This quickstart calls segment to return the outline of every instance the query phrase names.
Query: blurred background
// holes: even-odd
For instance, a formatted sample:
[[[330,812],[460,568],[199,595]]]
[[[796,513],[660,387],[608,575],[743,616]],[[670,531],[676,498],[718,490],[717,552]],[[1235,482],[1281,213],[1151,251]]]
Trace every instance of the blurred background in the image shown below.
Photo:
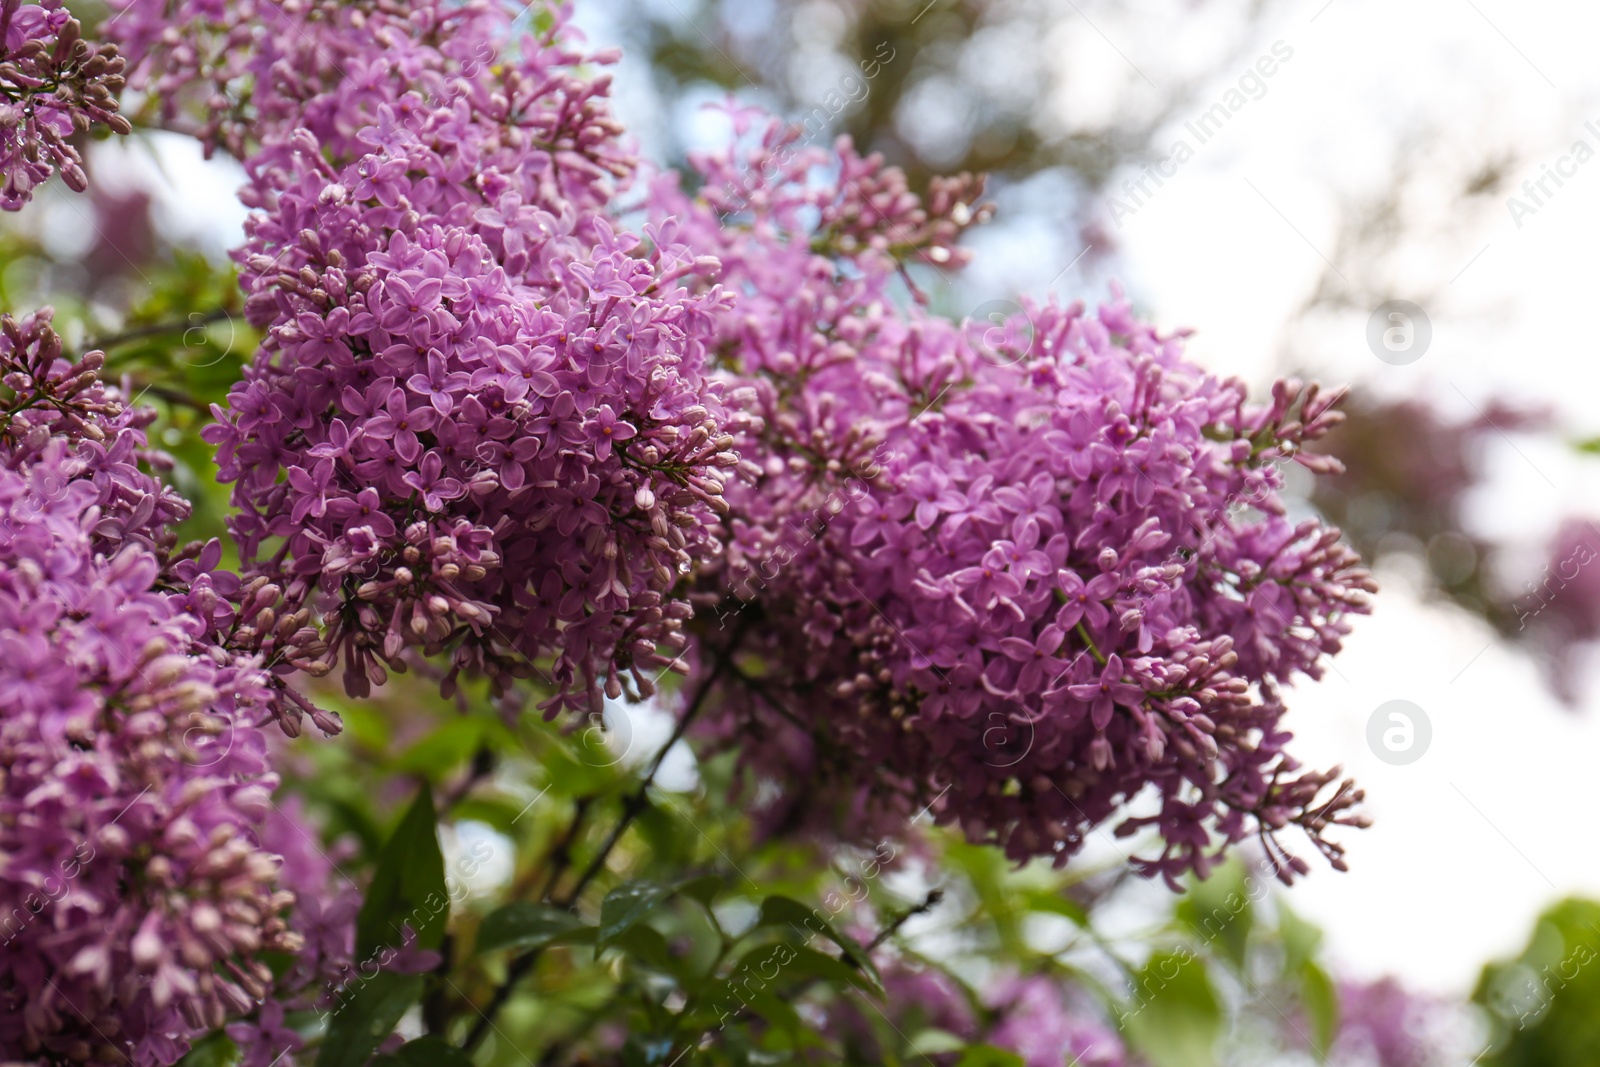
[[[1290,898],[1327,929],[1333,958],[1355,975],[1397,974],[1422,990],[1468,995],[1485,958],[1518,951],[1540,911],[1568,894],[1600,895],[1600,855],[1580,830],[1600,749],[1600,689],[1585,641],[1596,634],[1600,567],[1586,568],[1582,520],[1600,516],[1600,466],[1583,448],[1600,430],[1591,291],[1600,288],[1600,161],[1600,79],[1588,54],[1600,17],[1591,4],[1497,0],[1195,0],[958,2],[594,0],[577,7],[596,43],[623,46],[617,105],[649,156],[670,161],[727,139],[723,115],[703,106],[731,94],[802,122],[820,144],[844,133],[906,168],[914,181],[957,170],[988,171],[997,219],[970,237],[978,258],[961,276],[927,276],[934,304],[958,318],[1023,292],[1100,300],[1115,281],[1162,327],[1194,329],[1191,351],[1209,369],[1244,377],[1257,391],[1289,373],[1352,386],[1349,423],[1330,444],[1351,469],[1304,503],[1324,510],[1375,564],[1383,592],[1324,681],[1293,694],[1291,720],[1308,762],[1342,763],[1366,785],[1376,825],[1351,845],[1351,874],[1317,873]],[[1368,747],[1368,719],[1389,700],[1408,700],[1426,716],[1432,737],[1415,762],[1392,766]],[[1409,301],[1408,326],[1379,312],[1390,301]]]
[[[1509,1011],[1494,987],[1509,969],[1538,975],[1581,942],[1600,946],[1599,910],[1567,898],[1600,898],[1600,852],[1587,837],[1600,727],[1600,409],[1591,293],[1600,288],[1600,71],[1589,52],[1600,35],[1600,8],[1570,0],[882,0],[578,0],[577,20],[597,46],[621,46],[615,103],[645,156],[670,166],[729,137],[724,113],[705,107],[730,95],[795,120],[818,145],[845,134],[907,169],[915,189],[940,172],[988,171],[997,218],[970,237],[978,259],[960,275],[929,270],[917,280],[943,313],[981,318],[1022,293],[1099,301],[1118,283],[1164,329],[1191,328],[1194,358],[1261,391],[1284,374],[1350,384],[1349,421],[1327,444],[1349,467],[1339,478],[1295,481],[1297,506],[1329,515],[1373,563],[1383,591],[1324,680],[1292,694],[1290,723],[1307,763],[1342,764],[1366,786],[1374,828],[1349,840],[1349,874],[1318,870],[1289,899],[1326,932],[1324,952],[1340,973],[1363,982],[1391,976],[1424,993]],[[137,387],[164,404],[179,486],[201,503],[195,526],[211,529],[225,503],[204,449],[187,431],[206,415],[163,386],[174,370],[221,393],[255,344],[226,312],[237,305],[225,251],[241,241],[240,168],[173,135],[142,132],[91,148],[92,193],[76,198],[53,185],[34,209],[4,223],[0,295],[9,309],[56,303],[80,344],[109,345]],[[1169,905],[1161,887],[1133,884],[1103,916],[1108,937]],[[1545,1050],[1496,1053],[1502,1063],[1578,1062]],[[1546,1046],[1555,1025],[1600,1026],[1584,1011],[1565,1022],[1541,1008]]]

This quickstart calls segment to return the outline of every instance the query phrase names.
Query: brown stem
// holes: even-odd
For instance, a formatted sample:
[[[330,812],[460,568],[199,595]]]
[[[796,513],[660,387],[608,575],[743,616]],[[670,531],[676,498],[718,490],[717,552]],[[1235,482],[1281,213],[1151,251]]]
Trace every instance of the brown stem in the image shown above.
[[[912,917],[929,912],[943,900],[943,889],[930,889],[921,903],[901,913],[882,929],[865,947],[866,951],[871,952],[892,936]]]
[[[105,350],[128,342],[171,333],[185,333],[189,330],[231,318],[231,314],[227,309],[218,308],[182,321],[174,321],[135,327],[96,340],[87,346],[90,350]]]

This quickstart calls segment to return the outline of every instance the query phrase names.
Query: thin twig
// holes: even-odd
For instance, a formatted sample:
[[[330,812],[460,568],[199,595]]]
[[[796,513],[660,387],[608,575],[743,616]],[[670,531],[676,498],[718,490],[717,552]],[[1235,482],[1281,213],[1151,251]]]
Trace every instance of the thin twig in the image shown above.
[[[901,913],[879,932],[864,948],[869,952],[874,950],[895,933],[912,917],[929,912],[943,900],[943,889],[935,888],[929,891],[921,903]]]
[[[226,309],[218,308],[202,314],[197,314],[185,320],[165,322],[130,328],[121,332],[97,339],[87,345],[87,350],[106,350],[125,343],[171,333],[181,333],[213,323],[231,319],[231,313]]]
[[[702,682],[671,735],[652,760],[637,789],[624,800],[621,816],[603,844],[573,886],[565,894],[551,902],[563,908],[572,908],[584,890],[603,868],[609,856],[627,829],[647,805],[648,792],[668,753],[684,735],[729,663],[739,635],[735,634],[728,647],[718,656],[711,672]],[[493,1019],[509,998],[515,986],[533,967],[542,952],[542,947],[533,949],[512,960],[508,966],[505,979],[496,988],[488,1004],[481,1009],[479,1018],[468,1035],[462,1047],[470,1052],[483,1040],[493,1023]]]
[[[554,891],[562,875],[570,865],[572,856],[571,849],[581,831],[589,806],[591,797],[577,797],[574,802],[574,814],[566,832],[552,850],[550,857],[550,869],[546,880],[538,895],[541,900],[548,899]]]

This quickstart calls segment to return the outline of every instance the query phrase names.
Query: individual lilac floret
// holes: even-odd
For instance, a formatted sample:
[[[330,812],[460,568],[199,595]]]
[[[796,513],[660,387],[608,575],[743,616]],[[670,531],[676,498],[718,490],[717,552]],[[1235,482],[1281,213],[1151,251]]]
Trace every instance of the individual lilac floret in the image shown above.
[[[1285,462],[1326,470],[1333,461],[1301,449],[1337,422],[1337,393],[1280,381],[1267,405],[1248,405],[1242,383],[1214,378],[1184,358],[1181,341],[1138,321],[1121,299],[1098,310],[1026,302],[1007,323],[954,324],[897,301],[898,269],[919,248],[857,237],[851,254],[813,222],[855,191],[814,179],[825,158],[797,157],[786,171],[699,159],[711,201],[685,198],[668,179],[653,190],[657,213],[682,217],[688,240],[719,258],[721,283],[742,293],[737,309],[718,318],[727,376],[756,393],[762,428],[737,438],[749,480],[729,485],[730,551],[701,584],[701,685],[715,683],[703,732],[738,751],[753,777],[770,779],[769,829],[815,824],[871,838],[924,811],[1019,860],[1045,855],[1065,864],[1097,825],[1121,814],[1120,834],[1153,825],[1164,847],[1138,866],[1173,883],[1188,869],[1204,875],[1226,845],[1258,835],[1285,880],[1307,869],[1275,840],[1282,828],[1298,823],[1337,868],[1342,849],[1322,836],[1332,823],[1362,823],[1350,810],[1361,794],[1331,774],[1303,773],[1286,750],[1281,687],[1298,675],[1318,676],[1374,586],[1336,529],[1287,517],[1277,495]],[[773,128],[753,153],[759,161],[783,135]],[[721,190],[743,182],[741,199],[724,204]],[[771,179],[751,192],[751,169]]]
[[[100,124],[120,135],[131,132],[131,124],[119,112],[115,95],[123,87],[123,61],[114,44],[93,44],[82,37],[82,27],[57,0],[25,5],[19,0],[0,0],[0,197],[0,208],[15,212],[30,200],[34,190],[59,170],[68,187],[80,193],[88,186],[81,155],[67,139]]]
[[[261,954],[298,951],[302,943],[281,914],[295,899],[276,885],[279,861],[257,837],[273,789],[261,724],[269,719],[267,677],[252,661],[211,643],[169,570],[167,522],[187,515],[187,507],[140,468],[147,415],[130,411],[96,380],[99,352],[69,365],[45,313],[22,320],[0,319],[0,764],[0,935],[0,1060],[171,1064],[186,1052],[188,1040],[252,1009],[273,977]]]

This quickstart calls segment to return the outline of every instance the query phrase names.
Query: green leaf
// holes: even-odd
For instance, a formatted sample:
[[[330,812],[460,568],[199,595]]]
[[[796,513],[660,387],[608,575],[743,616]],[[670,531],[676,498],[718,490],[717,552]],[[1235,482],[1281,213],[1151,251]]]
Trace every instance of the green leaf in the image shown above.
[[[178,1063],[177,1067],[229,1067],[237,1062],[238,1051],[232,1040],[224,1033],[218,1030],[193,1045],[190,1051]]]
[[[645,880],[637,880],[625,883],[610,891],[602,901],[598,938],[599,947],[603,949],[620,935],[643,920],[674,892],[672,887]]]
[[[869,975],[841,960],[802,946],[789,946],[796,956],[783,966],[783,971],[801,978],[815,978],[841,989],[849,987],[882,996],[884,992],[874,973]]]
[[[394,1058],[405,1067],[472,1067],[472,1060],[464,1051],[435,1036],[424,1036],[408,1042],[394,1054]]]
[[[955,1067],[1024,1067],[1025,1061],[1016,1053],[989,1045],[970,1045],[965,1050]]]
[[[779,986],[787,979],[798,981],[811,976],[792,966],[801,950],[791,944],[775,944],[756,947],[748,951],[735,963],[726,976],[711,986],[704,999],[703,1009],[695,1014],[695,1018],[685,1021],[687,1030],[694,1033],[720,1028],[747,1008],[792,1036],[802,1030],[802,1021],[786,998],[779,995]]]
[[[527,950],[558,943],[577,943],[595,940],[596,930],[572,912],[547,905],[528,902],[512,902],[494,911],[485,918],[479,928],[475,947],[477,952],[487,952],[507,948]]]
[[[722,889],[725,883],[722,876],[714,874],[684,881],[678,884],[676,891],[680,894],[696,900],[708,909],[717,895]]]
[[[435,950],[442,943],[449,916],[449,897],[437,832],[437,818],[428,786],[424,785],[379,855],[376,868],[357,922],[357,958],[364,962],[385,945],[400,945],[405,924],[414,930],[418,947]]]
[[[840,948],[848,962],[869,975],[873,983],[881,987],[881,979],[867,954],[857,942],[840,932],[824,917],[819,909],[809,907],[789,897],[774,895],[763,899],[757,925],[790,927],[805,943],[819,932]]]
[[[1120,1015],[1119,1023],[1155,1067],[1208,1067],[1215,1063],[1215,1044],[1223,1026],[1219,1005],[1203,962],[1191,951],[1154,954],[1139,975],[1132,1001]]]
[[[1063,916],[1082,928],[1089,928],[1089,916],[1082,906],[1060,892],[1047,890],[1034,890],[1027,893],[1025,897],[1029,910]]]
[[[1237,969],[1243,969],[1253,917],[1253,907],[1249,891],[1250,887],[1243,865],[1234,859],[1213,871],[1210,877],[1191,886],[1175,908],[1177,918],[1200,938],[1202,942]]]
[[[1339,1017],[1338,995],[1334,984],[1327,974],[1314,963],[1307,961],[1302,966],[1300,972],[1300,987],[1302,1003],[1314,1029],[1312,1051],[1320,1063],[1325,1061],[1337,1032]]]
[[[449,720],[413,745],[400,755],[393,766],[396,772],[426,774],[432,779],[437,779],[470,758],[482,739],[484,732],[484,720],[463,716]]]
[[[335,1010],[316,1061],[317,1067],[362,1067],[380,1043],[392,1033],[407,1010],[420,999],[423,987],[422,976],[399,974],[381,970],[353,990]]]
[[[677,977],[682,977],[688,974],[684,961],[673,958],[665,936],[651,926],[638,924],[623,931],[614,938],[609,947],[620,950],[627,958],[657,971]]]
[[[1302,967],[1313,959],[1322,939],[1322,932],[1317,926],[1301,918],[1280,899],[1276,903],[1278,932],[1284,948],[1284,973],[1287,978],[1299,974]]]
[[[483,823],[508,836],[514,836],[516,823],[526,812],[526,805],[492,797],[467,797],[457,802],[451,810],[456,821],[474,821]]]
[[[1550,907],[1540,916],[1523,951],[1515,958],[1494,962],[1485,967],[1473,996],[1490,1022],[1490,1040],[1494,1051],[1483,1058],[1481,1067],[1534,1067],[1600,1063],[1600,942],[1600,902],[1569,898]]]

